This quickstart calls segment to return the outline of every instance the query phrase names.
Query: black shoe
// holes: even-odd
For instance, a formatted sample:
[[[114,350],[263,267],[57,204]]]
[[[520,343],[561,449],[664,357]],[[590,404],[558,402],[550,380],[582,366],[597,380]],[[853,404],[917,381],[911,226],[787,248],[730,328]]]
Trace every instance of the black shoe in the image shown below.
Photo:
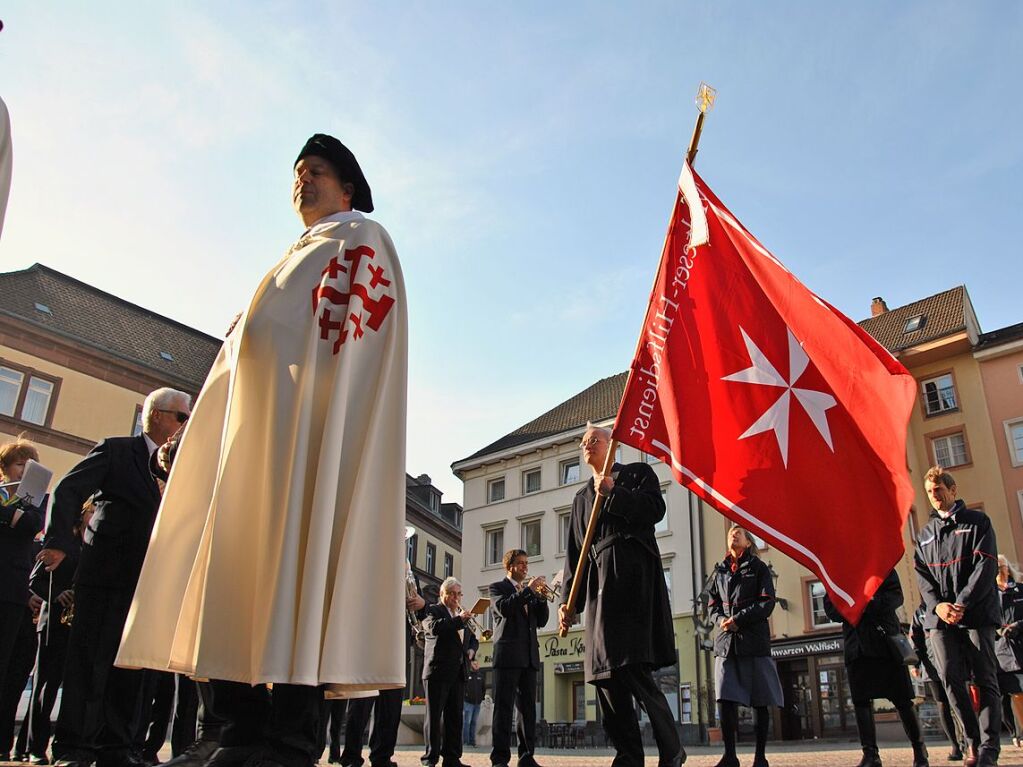
[[[182,753],[166,762],[162,763],[161,767],[203,767],[220,747],[217,741],[200,739],[195,741],[185,749]]]
[[[730,756],[726,754],[720,760],[715,767],[741,767],[738,758],[734,755]]]
[[[858,766],[859,767],[882,767],[882,763],[877,748],[864,747],[863,750],[863,756]]]
[[[26,753],[15,753],[12,761],[21,762],[29,762],[29,755]]]
[[[924,743],[921,742],[913,744],[913,760],[912,767],[930,767],[929,764],[928,752]]]
[[[242,767],[248,760],[261,753],[262,749],[258,746],[234,746],[232,747],[218,747],[205,762],[205,767]]]
[[[986,750],[981,750],[977,763],[978,767],[997,767],[998,763],[998,754],[993,754]]]
[[[959,746],[953,746],[949,753],[947,757],[947,761],[963,761],[963,752]]]
[[[31,763],[40,767],[50,764],[50,761],[45,754],[43,755],[34,755],[31,760]]]
[[[76,759],[72,757],[69,757],[56,759],[53,763],[55,767],[91,767],[94,761],[86,759]]]
[[[340,764],[341,760],[340,751],[331,751],[328,758],[328,764]]]
[[[769,763],[764,755],[755,756],[752,767],[769,767]]]

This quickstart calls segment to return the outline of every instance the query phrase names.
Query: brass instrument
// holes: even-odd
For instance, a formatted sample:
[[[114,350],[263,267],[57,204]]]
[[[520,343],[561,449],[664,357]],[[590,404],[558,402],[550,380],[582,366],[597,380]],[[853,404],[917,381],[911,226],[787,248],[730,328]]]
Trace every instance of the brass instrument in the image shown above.
[[[406,610],[407,619],[413,635],[416,646],[421,649],[425,648],[426,633],[421,621],[414,610]],[[420,596],[412,569],[411,563],[407,557],[405,571],[406,599]],[[406,541],[416,534],[416,530],[411,526],[406,526],[405,537]]]
[[[71,604],[62,608],[59,618],[59,622],[63,625],[70,627],[74,621],[75,604],[73,601]]]
[[[561,588],[560,582],[550,584],[538,577],[530,580],[526,585],[539,597],[549,602],[554,602],[560,598]]]
[[[483,629],[473,615],[471,614],[466,618],[465,623],[466,627],[470,629],[481,641],[489,641],[493,635],[493,631],[490,629]]]

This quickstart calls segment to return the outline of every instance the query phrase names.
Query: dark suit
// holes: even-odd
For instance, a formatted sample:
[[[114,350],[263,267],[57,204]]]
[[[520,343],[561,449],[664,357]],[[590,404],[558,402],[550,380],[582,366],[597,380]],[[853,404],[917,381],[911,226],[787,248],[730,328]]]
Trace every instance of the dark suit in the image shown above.
[[[13,527],[0,521],[0,683],[9,676],[9,664],[15,653],[23,617],[27,610],[29,598],[29,580],[33,557],[33,539],[42,527],[43,517],[41,510],[18,501],[4,510],[12,514],[20,509],[23,513]],[[8,490],[0,490],[0,499],[7,499]]]
[[[445,763],[459,764],[462,751],[462,708],[465,682],[469,665],[469,654],[478,650],[478,641],[461,618],[453,617],[444,604],[426,606],[423,624],[426,634],[423,677],[426,701],[426,719],[424,729],[426,751],[421,760],[424,765],[435,765],[442,757]],[[441,719],[443,718],[443,738],[441,732]],[[459,638],[458,631],[463,630],[463,637]]]
[[[56,487],[45,547],[69,552],[75,543],[73,529],[85,500],[94,495],[96,511],[86,531],[75,579],[75,616],[69,638],[62,699],[53,743],[54,758],[79,761],[97,759],[99,767],[115,767],[129,758],[133,722],[141,699],[142,671],[113,668],[113,663],[149,541],[160,498],[159,489],[150,471],[150,455],[144,436],[133,437],[110,438],[98,444]]]
[[[535,743],[537,673],[540,667],[537,633],[538,627],[545,626],[549,618],[549,604],[528,588],[517,589],[510,579],[505,578],[490,585],[494,619],[494,680],[493,747],[490,760],[495,765],[509,763],[513,704],[518,710],[518,761],[523,765],[532,763]]]

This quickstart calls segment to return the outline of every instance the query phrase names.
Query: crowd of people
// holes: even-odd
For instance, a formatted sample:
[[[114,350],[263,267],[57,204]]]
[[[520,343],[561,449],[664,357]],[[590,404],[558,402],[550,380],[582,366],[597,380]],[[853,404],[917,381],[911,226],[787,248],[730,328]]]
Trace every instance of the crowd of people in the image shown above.
[[[0,755],[70,767],[146,767],[155,763],[173,717],[171,767],[311,767],[329,746],[329,762],[361,766],[365,729],[372,717],[368,756],[371,767],[392,765],[406,680],[405,651],[417,631],[424,638],[425,766],[462,767],[463,744],[475,745],[476,719],[484,693],[477,656],[481,629],[454,576],[442,581],[439,602],[431,604],[402,578],[407,323],[400,265],[386,230],[362,215],[373,210],[371,189],[354,156],[338,139],[318,133],[304,145],[294,165],[293,203],[306,231],[269,272],[233,325],[195,406],[185,392],[162,387],[145,397],[140,435],[104,439],[56,485],[44,533],[44,508],[23,502],[16,491],[27,460],[39,460],[37,448],[20,438],[0,449]],[[590,424],[579,447],[593,475],[576,495],[569,522],[563,593],[576,593],[585,616],[585,667],[618,767],[639,767],[645,761],[637,705],[646,711],[661,767],[678,767],[687,760],[677,723],[652,672],[677,663],[671,613],[654,527],[666,514],[659,479],[647,463],[607,465],[611,433]],[[999,560],[990,519],[966,507],[949,472],[934,467],[923,480],[935,514],[916,538],[915,569],[922,601],[913,618],[918,661],[953,746],[949,758],[984,767],[997,764],[1003,715],[1018,745],[1023,704],[1023,589],[1007,560]],[[782,689],[770,651],[769,617],[776,603],[773,579],[746,530],[733,524],[711,582],[709,608],[717,626],[715,679],[725,751],[717,767],[736,767],[739,706],[754,708],[756,767],[768,767],[769,707],[782,705]],[[551,592],[543,578],[529,578],[527,552],[515,548],[504,555],[505,577],[490,586],[493,619],[492,766],[510,765],[515,724],[517,767],[536,767],[537,631],[549,623]],[[829,615],[842,623],[849,683],[863,754],[861,767],[880,767],[871,701],[884,697],[894,704],[914,751],[914,767],[928,765],[905,654],[900,654],[902,587],[894,570],[885,578],[856,626],[826,603]],[[15,708],[31,672],[34,680],[30,714],[14,742]],[[577,606],[563,598],[556,618],[562,632],[575,624]],[[372,580],[378,593],[404,595],[366,605],[365,584]],[[59,687],[63,691],[51,745],[49,726]],[[604,510],[587,536],[592,506],[599,497]]]

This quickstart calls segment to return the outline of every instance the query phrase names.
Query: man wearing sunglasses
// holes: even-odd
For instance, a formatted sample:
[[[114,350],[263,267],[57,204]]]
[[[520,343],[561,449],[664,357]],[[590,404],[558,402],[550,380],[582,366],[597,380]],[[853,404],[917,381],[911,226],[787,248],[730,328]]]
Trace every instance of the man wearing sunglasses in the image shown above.
[[[170,388],[161,388],[148,395],[142,409],[142,434],[129,437],[114,437],[103,440],[59,482],[55,490],[51,518],[39,560],[49,572],[58,566],[74,543],[73,527],[87,498],[93,497],[96,510],[86,531],[75,580],[75,617],[69,639],[61,703],[53,746],[56,764],[87,764],[96,760],[98,767],[142,767],[141,759],[131,751],[133,717],[141,696],[142,672],[113,668],[113,662],[148,545],[161,494],[150,467],[154,451],[177,431],[190,412],[190,395]]]

